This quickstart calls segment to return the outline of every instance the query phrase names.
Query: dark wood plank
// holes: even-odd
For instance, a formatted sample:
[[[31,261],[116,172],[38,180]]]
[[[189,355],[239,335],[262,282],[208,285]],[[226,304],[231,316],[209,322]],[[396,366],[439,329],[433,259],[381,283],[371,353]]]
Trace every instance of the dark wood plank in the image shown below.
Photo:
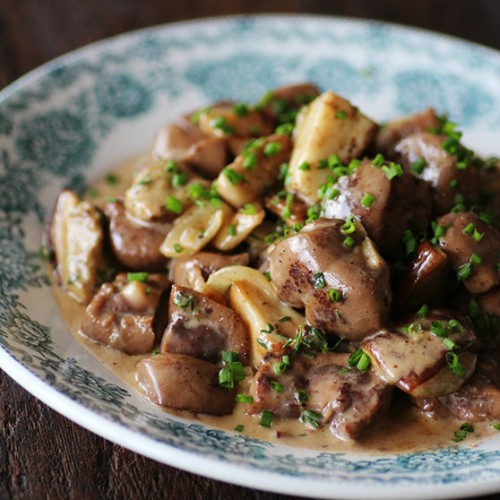
[[[186,19],[230,14],[268,12],[297,12],[369,18],[401,23],[451,34],[500,49],[500,2],[495,0],[422,0],[415,2],[396,0],[252,0],[199,0],[195,2],[181,2],[157,0],[0,0],[0,88],[48,60],[91,42],[143,27]],[[56,413],[30,395],[6,375],[0,371],[0,498],[30,499],[37,498],[133,498],[207,499],[273,500],[291,498],[214,481],[163,465],[117,446],[87,431]]]

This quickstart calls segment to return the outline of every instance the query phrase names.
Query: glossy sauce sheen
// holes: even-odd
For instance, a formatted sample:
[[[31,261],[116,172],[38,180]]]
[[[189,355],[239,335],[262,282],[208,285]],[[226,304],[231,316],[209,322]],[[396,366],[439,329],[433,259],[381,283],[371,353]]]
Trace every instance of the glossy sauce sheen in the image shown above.
[[[436,420],[426,417],[406,401],[397,401],[392,404],[389,415],[359,441],[354,443],[343,442],[332,435],[328,427],[314,430],[294,419],[274,419],[271,428],[262,427],[259,423],[260,416],[245,415],[245,403],[237,403],[233,414],[219,417],[167,409],[166,412],[203,423],[208,426],[233,431],[238,424],[244,426],[242,434],[283,445],[339,452],[347,452],[391,453],[433,449],[454,446],[453,437],[455,431],[459,429],[462,422],[455,419]],[[135,377],[135,368],[138,362],[146,356],[131,356],[91,341],[79,333],[80,325],[85,308],[76,302],[54,283],[53,291],[62,313],[74,338],[88,350],[106,367],[139,393],[144,394]],[[97,204],[104,203],[107,199],[121,195],[129,184],[137,158],[133,158],[115,170],[117,182],[112,184],[103,180],[96,183],[92,191],[91,201]],[[463,444],[469,446],[494,433],[488,423],[475,423],[475,432],[468,435]],[[245,393],[251,378],[251,373],[241,384],[238,392]]]

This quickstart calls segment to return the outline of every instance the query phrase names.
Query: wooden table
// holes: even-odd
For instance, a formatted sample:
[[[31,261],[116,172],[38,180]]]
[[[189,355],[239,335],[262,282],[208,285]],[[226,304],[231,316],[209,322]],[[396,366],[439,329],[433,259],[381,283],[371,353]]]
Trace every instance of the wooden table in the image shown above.
[[[190,18],[239,13],[274,12],[303,12],[372,18],[422,27],[464,38],[500,49],[500,0],[420,0],[413,2],[402,0],[253,0],[249,2],[234,0],[179,2],[164,0],[0,0],[0,89],[28,71],[57,56],[86,44],[133,29]],[[285,497],[213,481],[160,464],[117,446],[87,431],[56,413],[30,395],[0,370],[0,498],[105,498],[227,499],[231,498],[269,500]]]

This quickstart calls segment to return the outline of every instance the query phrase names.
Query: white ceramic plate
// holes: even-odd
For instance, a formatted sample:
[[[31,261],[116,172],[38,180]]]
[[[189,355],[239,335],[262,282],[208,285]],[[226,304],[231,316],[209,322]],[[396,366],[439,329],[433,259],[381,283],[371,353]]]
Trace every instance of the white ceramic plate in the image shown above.
[[[0,95],[0,366],[30,392],[67,417],[102,436],[149,457],[200,474],[251,487],[306,496],[346,498],[450,498],[500,491],[500,435],[473,448],[468,446],[391,456],[355,455],[285,448],[166,415],[147,403],[96,362],[80,345],[73,340],[58,312],[37,258],[31,255],[39,249],[44,220],[60,187],[66,184],[78,189],[102,176],[103,171],[148,147],[158,127],[186,110],[222,98],[256,100],[267,88],[308,79],[349,97],[369,115],[382,120],[433,105],[462,125],[466,143],[484,154],[500,154],[500,55],[492,50],[434,34],[379,23],[316,17],[275,16],[271,17],[241,17],[182,23],[133,33],[91,46],[43,66],[4,90]]]

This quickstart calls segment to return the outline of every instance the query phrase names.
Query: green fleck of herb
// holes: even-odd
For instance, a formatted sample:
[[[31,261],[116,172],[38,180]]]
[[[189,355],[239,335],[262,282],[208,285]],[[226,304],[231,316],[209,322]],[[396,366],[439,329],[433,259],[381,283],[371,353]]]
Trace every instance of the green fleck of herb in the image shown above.
[[[240,209],[243,214],[248,215],[252,215],[256,214],[257,211],[255,206],[253,204],[249,203],[247,203]]]
[[[284,123],[275,128],[275,134],[292,135],[294,128],[294,124],[292,123]]]
[[[237,361],[239,356],[237,352],[231,351],[222,351],[221,354],[221,358],[223,363],[229,363]]]
[[[229,224],[228,227],[227,231],[229,236],[235,236],[236,234],[236,228],[234,224]]]
[[[456,190],[458,187],[458,181],[456,179],[452,179],[450,182],[450,188],[454,190]]]
[[[295,394],[295,399],[302,405],[303,405],[308,402],[309,397],[307,392],[304,390],[298,390]]]
[[[254,398],[250,395],[241,394],[237,394],[236,396],[236,400],[237,402],[246,403],[250,404],[254,402]]]
[[[348,236],[344,239],[343,244],[344,246],[348,248],[352,247],[353,246],[355,242],[353,238],[349,236]]]
[[[458,442],[462,441],[466,438],[468,434],[474,432],[474,428],[470,423],[466,422],[460,426],[459,431],[455,431],[453,440],[454,442]]]
[[[274,141],[272,141],[267,143],[264,147],[263,152],[266,157],[271,157],[276,155],[281,149],[281,143]]]
[[[229,135],[234,133],[235,128],[232,126],[228,125],[226,118],[223,116],[217,116],[212,122],[212,126],[216,129],[220,130],[225,134]]]
[[[323,417],[320,413],[310,410],[303,410],[301,413],[300,417],[300,421],[305,424],[308,425],[314,429],[318,428]]]
[[[369,193],[366,193],[361,200],[361,205],[366,208],[370,208],[372,204],[376,197]]]
[[[280,323],[282,323],[286,322],[291,321],[291,317],[289,316],[284,316],[278,319],[279,324]]]
[[[290,360],[288,355],[284,355],[281,360],[281,361],[275,364],[274,366],[274,370],[277,375],[280,375],[286,372],[286,371],[290,366]]]
[[[273,380],[272,382],[271,380],[271,387],[274,392],[279,393],[283,393],[284,389],[284,388],[283,384]]]
[[[415,251],[417,247],[418,240],[417,239],[411,230],[408,229],[404,231],[403,235],[402,240],[405,246],[405,251],[406,255],[412,255]]]
[[[328,292],[328,297],[331,302],[340,303],[343,299],[343,294],[341,290],[337,289],[330,289]]]
[[[310,163],[306,161],[305,161],[301,163],[298,168],[303,171],[309,171],[310,169]]]
[[[151,351],[151,356],[155,356],[159,354],[160,354],[160,350],[156,349],[153,349],[152,353]]]
[[[440,320],[431,321],[430,332],[439,337],[444,337],[447,335],[446,326],[445,322]]]
[[[420,158],[416,160],[410,165],[410,170],[416,174],[420,175],[423,171],[427,165],[427,164],[424,158]]]
[[[464,281],[468,279],[472,274],[472,265],[469,261],[458,268],[457,275],[458,280],[460,281]]]
[[[174,305],[181,308],[182,309],[190,310],[192,311],[194,307],[194,299],[192,295],[188,293],[178,291],[174,294],[173,301]]]
[[[468,304],[468,315],[471,319],[475,319],[479,317],[480,313],[480,308],[479,304],[475,299],[471,299]]]
[[[259,424],[264,427],[269,428],[272,426],[273,414],[272,412],[268,410],[264,410],[261,414]]]
[[[460,361],[459,356],[455,352],[449,351],[446,354],[446,361],[449,368],[452,373],[458,377],[462,377],[465,373],[465,369],[463,365]]]
[[[168,211],[178,214],[181,214],[183,210],[183,206],[182,202],[178,199],[170,195],[166,195],[165,206]]]
[[[447,349],[451,350],[455,349],[456,345],[456,344],[452,339],[448,338],[444,338],[443,340],[443,344]]]
[[[38,254],[39,258],[43,260],[49,260],[53,257],[53,253],[48,246],[44,245],[41,245],[39,249]]]
[[[234,429],[235,432],[242,432],[244,430],[244,426],[243,424],[239,424],[235,426]]]
[[[496,430],[500,431],[500,423],[494,423],[496,424],[491,424],[491,427]]]
[[[429,311],[429,307],[425,304],[420,307],[416,314],[418,318],[425,318],[427,315]]]
[[[175,253],[180,253],[185,249],[179,243],[175,243],[173,246]]]
[[[484,232],[482,233],[477,230],[477,228],[475,228],[473,234],[473,238],[476,242],[480,242],[483,238],[485,234]]]
[[[175,188],[181,187],[186,185],[187,181],[187,177],[185,173],[181,172],[177,172],[173,174],[172,181],[172,186]]]
[[[106,183],[107,184],[111,186],[116,186],[119,182],[119,178],[116,174],[112,173],[108,173],[104,176],[104,180]]]
[[[146,272],[131,272],[127,273],[127,279],[130,283],[135,281],[144,283],[148,280],[149,274]]]
[[[289,166],[289,164],[287,163],[283,163],[280,165],[279,174],[278,176],[280,180],[285,180],[286,177],[288,172]]]
[[[367,371],[370,366],[371,362],[370,358],[362,349],[358,349],[350,355],[348,361],[349,367],[356,367],[359,371],[363,372]]]
[[[256,167],[257,158],[255,153],[251,151],[247,151],[243,153],[243,168],[247,169],[248,170],[252,170]]]
[[[343,120],[347,118],[347,112],[343,110],[339,110],[335,112],[335,117],[340,120]]]
[[[242,117],[243,117],[247,116],[249,111],[248,106],[244,103],[238,103],[234,105],[233,109],[236,115]]]
[[[372,165],[376,167],[380,167],[384,164],[385,160],[383,155],[379,153],[379,154],[376,155],[372,162]]]
[[[413,334],[420,333],[422,330],[422,325],[418,322],[413,322],[407,326],[407,331],[409,334]]]
[[[482,259],[477,253],[473,253],[472,255],[471,253],[470,261],[472,264],[479,265],[482,263]]]
[[[476,229],[474,223],[470,223],[464,228],[463,233],[466,235],[472,235],[475,229]]]
[[[87,189],[86,193],[85,193],[88,198],[93,199],[97,198],[97,197],[99,194],[98,190],[96,188],[92,187],[88,188],[90,189]]]
[[[382,165],[381,169],[385,174],[388,179],[391,180],[396,177],[402,176],[404,172],[401,166],[401,165],[392,162],[388,165],[390,166]]]
[[[264,274],[265,278],[269,281],[271,281],[271,275],[269,271],[268,271],[264,272]]]
[[[319,289],[323,288],[326,286],[326,282],[324,276],[325,275],[321,272],[318,272],[313,275],[314,284],[314,288]]]
[[[244,180],[246,180],[244,176],[233,169],[229,167],[226,167],[223,171],[224,176],[231,182],[231,184],[235,185],[239,183]]]

